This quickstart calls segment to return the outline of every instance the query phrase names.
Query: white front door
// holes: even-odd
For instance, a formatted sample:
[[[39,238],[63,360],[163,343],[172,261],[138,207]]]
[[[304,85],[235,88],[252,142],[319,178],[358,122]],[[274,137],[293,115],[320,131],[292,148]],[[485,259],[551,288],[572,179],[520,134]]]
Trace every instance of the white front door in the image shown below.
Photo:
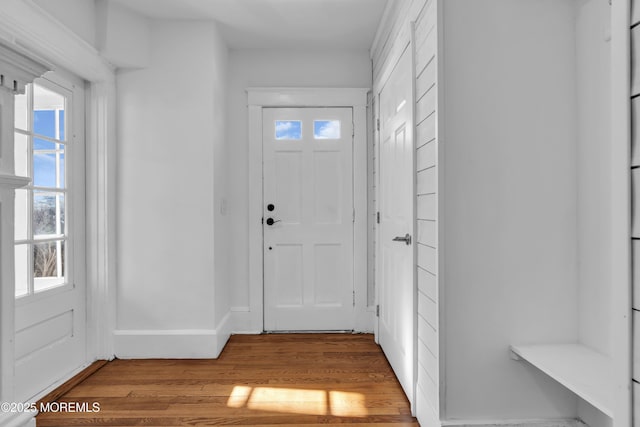
[[[379,95],[380,117],[379,203],[380,221],[379,227],[378,294],[379,311],[378,340],[406,393],[409,400],[413,401],[414,283],[414,245],[410,240],[413,236],[414,211],[413,198],[414,194],[412,84],[410,49],[406,49]]]
[[[86,338],[84,228],[84,94],[82,81],[65,79],[56,74],[48,74],[46,79],[38,79],[27,87],[26,94],[15,96],[15,166],[17,175],[31,177],[31,184],[15,191],[15,338],[14,395],[17,401],[28,401],[58,382],[67,378],[86,363]]]
[[[353,249],[353,173],[352,169],[353,127],[351,108],[263,108],[263,205],[264,267],[264,327],[266,331],[305,330],[352,330],[354,318]]]

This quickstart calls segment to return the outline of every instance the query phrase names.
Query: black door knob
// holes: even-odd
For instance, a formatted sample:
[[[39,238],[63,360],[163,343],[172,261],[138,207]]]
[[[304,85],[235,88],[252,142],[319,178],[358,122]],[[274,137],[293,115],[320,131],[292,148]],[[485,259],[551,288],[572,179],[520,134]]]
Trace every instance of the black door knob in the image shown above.
[[[280,222],[280,220],[275,220],[272,218],[267,218],[266,223],[267,225],[271,226],[277,222]]]
[[[272,212],[275,208],[274,204],[268,204],[267,206],[267,210],[271,212],[271,210]]]

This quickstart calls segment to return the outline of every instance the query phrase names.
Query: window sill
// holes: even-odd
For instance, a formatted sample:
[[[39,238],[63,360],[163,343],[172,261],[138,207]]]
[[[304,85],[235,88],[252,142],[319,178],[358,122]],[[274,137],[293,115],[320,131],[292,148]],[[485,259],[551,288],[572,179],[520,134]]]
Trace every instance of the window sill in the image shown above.
[[[13,189],[23,187],[27,185],[31,182],[31,179],[27,177],[23,177],[4,173],[0,173],[0,188],[11,188]]]

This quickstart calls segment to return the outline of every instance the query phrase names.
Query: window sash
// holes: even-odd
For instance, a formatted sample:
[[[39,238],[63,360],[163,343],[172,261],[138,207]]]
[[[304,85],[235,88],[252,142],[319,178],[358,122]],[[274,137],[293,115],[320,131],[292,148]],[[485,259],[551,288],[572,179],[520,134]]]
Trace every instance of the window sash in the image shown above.
[[[27,137],[27,147],[26,158],[28,176],[31,180],[30,184],[19,190],[26,192],[26,238],[14,238],[14,245],[16,252],[16,261],[23,262],[19,267],[16,263],[16,269],[27,269],[20,274],[16,273],[16,280],[26,280],[26,293],[18,294],[18,288],[25,289],[23,282],[20,288],[16,282],[16,299],[22,299],[32,297],[48,291],[65,287],[71,284],[71,260],[69,256],[71,239],[68,218],[71,204],[69,175],[71,144],[68,143],[68,133],[71,128],[72,95],[70,91],[44,79],[37,79],[35,84],[59,95],[65,100],[62,108],[36,111],[54,111],[54,137],[35,132],[34,125],[34,84],[28,85],[25,93],[26,99],[26,129],[14,126],[14,133]],[[54,230],[50,233],[35,234],[34,216],[36,196],[53,198],[54,213],[48,212],[54,217],[45,220],[45,225],[53,224]],[[54,167],[45,172],[48,179],[54,178],[53,186],[34,184],[35,174],[34,168],[35,158],[37,154],[46,155],[47,162],[53,159]],[[36,139],[54,144],[52,148],[35,148]],[[26,248],[26,260],[24,251],[19,258],[17,252]],[[43,272],[49,272],[50,276],[36,277]],[[61,136],[61,127],[65,129]]]

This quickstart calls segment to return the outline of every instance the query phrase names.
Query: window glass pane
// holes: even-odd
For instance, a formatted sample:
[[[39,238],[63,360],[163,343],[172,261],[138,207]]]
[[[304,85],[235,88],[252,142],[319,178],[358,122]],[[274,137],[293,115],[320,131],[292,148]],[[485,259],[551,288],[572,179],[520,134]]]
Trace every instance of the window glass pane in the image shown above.
[[[59,138],[57,139],[64,140],[65,140],[65,111],[63,110],[58,110],[58,118],[59,134]]]
[[[279,120],[275,122],[275,136],[277,140],[300,140],[302,137],[302,125],[301,121],[295,121],[289,120],[281,121]]]
[[[39,110],[34,112],[33,130],[35,134],[43,135],[52,138],[56,138],[55,110]]]
[[[61,234],[60,224],[63,222],[62,217],[58,221],[57,208],[57,198],[56,194],[38,192],[34,192],[33,201],[33,231],[34,237],[50,235]]]
[[[28,256],[30,245],[26,244],[15,246],[15,297],[25,296],[28,292],[28,280],[29,282],[28,267],[29,263]]]
[[[59,222],[57,223],[57,227],[58,234],[66,234],[67,233],[65,221],[66,210],[65,199],[65,195],[60,192],[57,196],[57,200],[59,212]]]
[[[56,187],[56,154],[46,154],[35,152],[33,159],[33,185],[41,187]]]
[[[14,97],[15,127],[24,130],[28,130],[28,116],[27,101],[27,97],[26,93],[21,95],[17,95]]]
[[[65,100],[64,96],[36,84],[34,84],[33,89],[34,96],[33,99],[34,118],[33,129],[34,133],[54,138],[60,139],[59,124],[56,111],[60,110],[64,112],[65,106]]]
[[[14,148],[14,157],[15,171],[16,175],[20,176],[29,177],[28,165],[29,151],[29,147],[28,143],[29,139],[26,135],[15,133],[14,140],[15,143]]]
[[[51,151],[56,150],[56,146],[59,144],[38,138],[34,138],[34,150],[49,150]]]
[[[65,188],[65,156],[64,152],[60,152],[58,156],[58,160],[59,166],[58,173],[59,183],[58,187],[61,188]]]
[[[28,238],[28,190],[22,189],[17,189],[15,192],[15,219],[14,234],[15,240],[24,240]]]
[[[64,284],[64,241],[55,241],[43,243],[33,245],[33,264],[34,286],[34,292],[37,292]]]
[[[314,139],[340,139],[341,132],[341,124],[339,120],[314,120]]]

